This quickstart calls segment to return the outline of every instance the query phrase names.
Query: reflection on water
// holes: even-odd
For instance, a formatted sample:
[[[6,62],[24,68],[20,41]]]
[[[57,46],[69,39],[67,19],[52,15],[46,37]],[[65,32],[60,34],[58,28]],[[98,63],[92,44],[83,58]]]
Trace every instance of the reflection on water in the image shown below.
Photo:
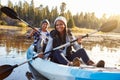
[[[100,50],[103,51],[104,49],[108,50],[112,52],[112,51],[116,51],[120,49],[120,37],[116,37],[112,36],[113,37],[109,36],[99,36],[95,37],[96,36],[92,37],[89,37],[85,39],[84,39],[82,44],[83,46],[84,47],[89,50],[93,50],[91,49],[97,45],[98,47],[99,45]]]
[[[105,66],[111,67],[115,67],[120,68],[120,36],[114,37],[116,36],[111,36],[107,37],[109,36],[99,37],[97,36],[96,38],[95,36],[93,37],[91,39],[91,37],[84,39],[82,44],[83,46],[84,47],[89,51],[88,54],[92,60],[96,61],[97,62],[100,60],[104,60],[106,64]]]
[[[32,40],[30,39],[28,39],[25,37],[18,36],[20,37],[17,36],[16,38],[13,34],[13,36],[8,34],[3,34],[1,35],[0,36],[0,46],[1,54],[6,53],[4,54],[8,55],[11,53],[9,52],[14,52],[14,50],[17,54],[21,53],[25,53],[27,49],[30,45],[32,42]]]
[[[1,52],[6,53],[7,55],[12,51],[16,51],[18,55],[20,53],[25,53],[28,47],[29,47],[33,40],[32,39],[28,39],[24,36],[18,36],[6,34],[0,34],[0,48]],[[100,37],[102,36],[98,37],[99,36],[95,37],[92,36],[84,39],[83,38],[82,44],[84,48],[85,46],[85,49],[90,50],[92,50],[94,46],[95,48],[97,44],[97,48],[98,46],[101,52],[102,51],[106,49],[107,50],[112,51],[110,52],[117,51],[120,49],[120,37],[119,39],[117,38],[111,37],[113,38],[108,37],[110,38],[106,37]]]

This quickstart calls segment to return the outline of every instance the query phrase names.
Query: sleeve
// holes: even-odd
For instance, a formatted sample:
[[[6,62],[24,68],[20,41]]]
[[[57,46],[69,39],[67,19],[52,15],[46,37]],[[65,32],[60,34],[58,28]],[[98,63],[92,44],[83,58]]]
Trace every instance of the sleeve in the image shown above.
[[[77,41],[76,41],[72,43],[73,47],[75,50],[79,50],[81,48],[81,44],[80,46]],[[71,40],[69,41],[76,40],[76,38],[69,29],[68,33]]]
[[[79,45],[77,41],[76,40],[73,44],[73,48],[76,50],[79,50],[81,47],[80,43]],[[77,38],[75,36],[71,36],[73,37],[73,41],[74,40]]]
[[[46,53],[47,52],[52,50],[53,48],[52,43],[53,45],[53,40],[51,36],[49,36],[48,42],[46,48],[45,47],[45,52],[43,53]],[[47,58],[49,56],[50,52],[46,54],[44,56],[44,58]]]

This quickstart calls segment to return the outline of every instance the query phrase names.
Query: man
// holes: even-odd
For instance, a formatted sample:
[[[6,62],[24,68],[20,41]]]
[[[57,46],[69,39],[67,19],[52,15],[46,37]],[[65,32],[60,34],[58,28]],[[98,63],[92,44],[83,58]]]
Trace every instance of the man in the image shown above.
[[[34,47],[34,51],[38,53],[42,50],[44,52],[45,47],[47,43],[49,35],[49,31],[47,30],[49,26],[50,25],[48,20],[46,19],[44,19],[41,23],[41,28],[38,28],[32,31],[29,36],[31,37],[32,35],[34,38],[34,44],[33,42]]]

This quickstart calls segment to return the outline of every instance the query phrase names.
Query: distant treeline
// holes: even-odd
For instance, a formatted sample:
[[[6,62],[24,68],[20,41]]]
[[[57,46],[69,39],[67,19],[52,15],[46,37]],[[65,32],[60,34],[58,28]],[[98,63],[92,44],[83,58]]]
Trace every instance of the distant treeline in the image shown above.
[[[8,4],[7,6],[15,10],[19,16],[21,18],[27,22],[31,25],[35,27],[39,27],[40,25],[41,20],[45,19],[45,18],[49,20],[51,24],[52,27],[54,22],[54,21],[57,16],[61,15],[65,17],[68,21],[68,27],[71,28],[76,26],[81,28],[96,29],[102,25],[100,24],[102,24],[107,21],[113,19],[118,20],[118,27],[116,31],[114,32],[120,32],[120,28],[119,24],[120,20],[119,21],[120,15],[112,15],[108,18],[107,19],[106,14],[102,14],[104,15],[100,18],[98,18],[96,17],[94,12],[90,13],[89,12],[83,13],[84,12],[76,13],[76,15],[72,15],[72,14],[68,9],[66,12],[66,8],[67,4],[63,2],[62,2],[60,7],[60,11],[59,13],[58,8],[57,6],[52,8],[50,11],[48,6],[43,7],[42,3],[39,7],[35,7],[34,4],[33,0],[31,0],[31,1],[30,5],[28,2],[25,1],[23,4],[20,0],[19,3],[15,5],[10,1],[8,0]],[[0,24],[2,25],[6,24],[7,25],[18,25],[19,22],[15,20],[13,20],[4,14],[0,11]],[[0,5],[1,7],[1,2]]]

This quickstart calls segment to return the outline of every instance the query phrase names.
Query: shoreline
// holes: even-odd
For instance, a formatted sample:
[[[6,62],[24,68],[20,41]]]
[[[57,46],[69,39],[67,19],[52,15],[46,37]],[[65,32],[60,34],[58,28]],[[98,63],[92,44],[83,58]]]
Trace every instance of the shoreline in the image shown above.
[[[97,33],[96,30],[89,29],[81,28],[73,28],[71,29],[73,34],[76,36],[80,35],[84,35],[89,34],[89,36],[96,36],[94,37],[99,36],[104,36],[102,37],[107,36],[112,36],[117,37],[115,36],[119,37],[120,33],[108,32],[104,33],[99,31]],[[1,33],[0,34],[3,33],[1,34],[6,33],[15,34],[19,36],[26,36],[24,35],[30,32],[30,30],[33,30],[31,28],[27,27],[26,28],[26,32],[24,29],[24,34],[22,30],[24,28],[20,27],[14,26],[9,26],[1,25],[0,26]],[[54,28],[48,28],[49,32],[50,31]],[[96,33],[93,33],[94,32]],[[91,34],[92,33],[94,34]]]

